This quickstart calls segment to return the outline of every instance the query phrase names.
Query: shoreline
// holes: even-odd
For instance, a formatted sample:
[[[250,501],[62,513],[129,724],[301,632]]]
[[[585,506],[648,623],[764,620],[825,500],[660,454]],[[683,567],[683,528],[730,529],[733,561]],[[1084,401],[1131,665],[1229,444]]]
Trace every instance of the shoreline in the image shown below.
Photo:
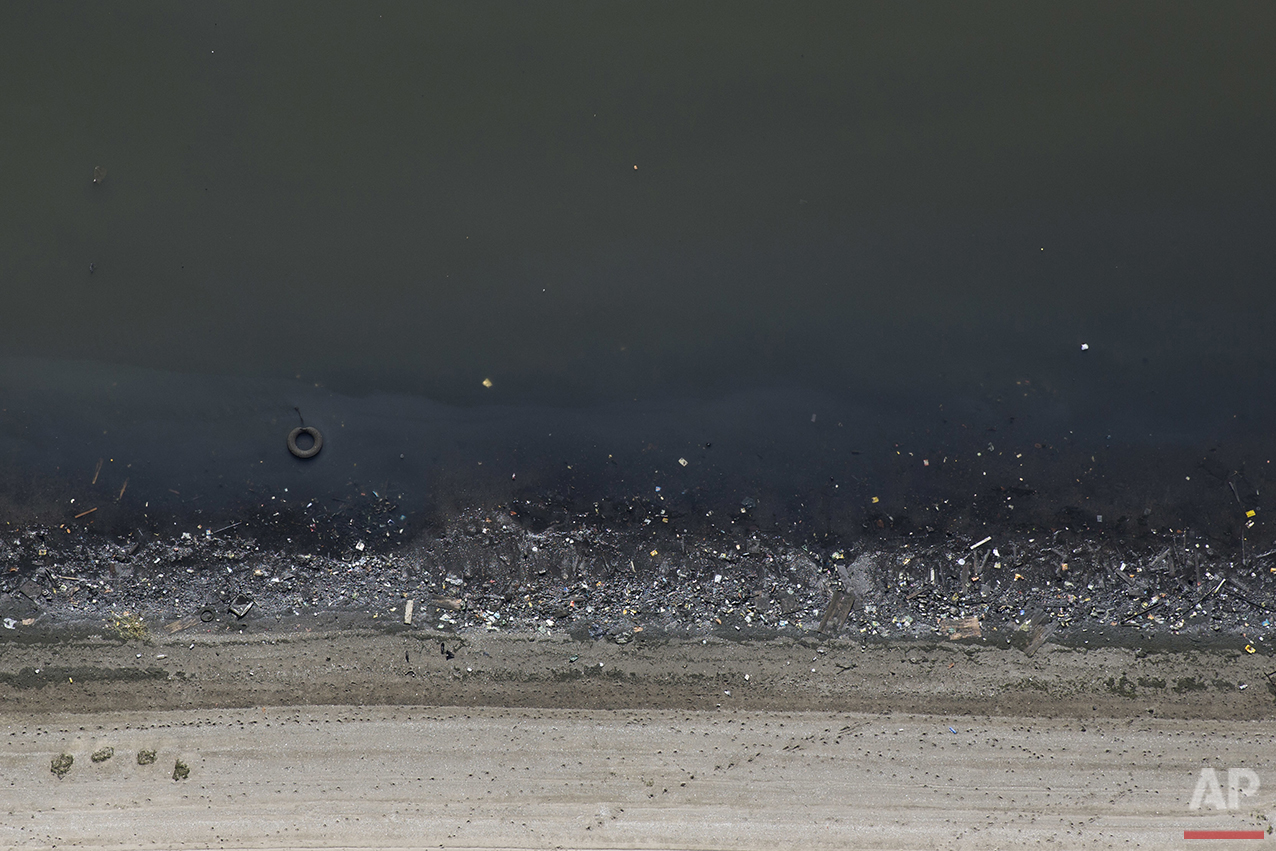
[[[809,637],[730,642],[713,636],[696,639],[640,639],[623,644],[558,636],[314,627],[294,623],[291,629],[244,633],[225,631],[182,632],[145,641],[112,641],[100,637],[7,644],[0,665],[0,714],[18,714],[320,705],[414,705],[628,710],[769,711],[955,714],[968,717],[1269,719],[1276,704],[1276,675],[1268,658],[1229,648],[1165,651],[1142,648],[1042,646],[1031,658],[1020,648],[969,642],[898,641],[874,643]]]
[[[1027,531],[967,537],[866,539],[845,547],[800,544],[747,527],[695,535],[658,521],[621,529],[571,520],[533,530],[512,512],[472,511],[446,527],[393,550],[377,551],[355,538],[328,555],[272,545],[241,526],[231,536],[185,532],[113,538],[27,530],[4,540],[0,591],[0,710],[187,708],[214,706],[361,704],[853,711],[945,711],[966,714],[1107,716],[1268,717],[1276,699],[1276,637],[1270,632],[1276,599],[1276,565],[1269,554],[1240,560],[1188,535],[1134,542]]]

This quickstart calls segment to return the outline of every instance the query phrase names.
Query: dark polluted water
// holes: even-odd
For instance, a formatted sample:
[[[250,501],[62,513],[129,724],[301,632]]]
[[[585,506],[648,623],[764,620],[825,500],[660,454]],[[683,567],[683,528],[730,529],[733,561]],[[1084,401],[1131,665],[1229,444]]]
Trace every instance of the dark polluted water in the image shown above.
[[[1145,620],[1244,629],[1267,616],[1275,563],[1265,495],[1272,470],[1275,227],[1273,13],[1241,5],[1198,15],[1190,7],[910,9],[839,4],[643,6],[393,3],[58,9],[15,3],[0,13],[4,161],[12,163],[0,205],[0,506],[5,522],[6,591],[20,603],[112,584],[144,573],[206,577],[162,605],[190,608],[273,578],[300,588],[299,574],[252,559],[379,560],[391,582],[478,583],[508,606],[522,587],[624,580],[733,586],[732,611],[752,606],[769,629],[849,580],[836,568],[871,555],[870,588],[899,591],[913,624],[1000,607],[1014,620],[1053,600],[1056,621],[1110,625],[1149,605]],[[354,588],[315,575],[279,612],[353,600]],[[864,633],[903,626],[871,617],[862,586],[854,610]],[[312,457],[289,442],[293,429],[314,428],[323,444]]]

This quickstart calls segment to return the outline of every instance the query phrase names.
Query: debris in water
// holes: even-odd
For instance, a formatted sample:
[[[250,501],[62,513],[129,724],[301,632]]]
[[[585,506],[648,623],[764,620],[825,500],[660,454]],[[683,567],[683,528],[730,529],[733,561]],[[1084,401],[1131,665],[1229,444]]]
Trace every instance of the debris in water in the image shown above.
[[[954,619],[940,619],[938,623],[940,632],[950,640],[956,640],[970,638],[982,638],[982,628],[978,615],[964,618]]]
[[[229,612],[235,615],[237,618],[242,619],[253,607],[254,601],[241,592],[229,607]]]
[[[1042,645],[1057,629],[1057,624],[1054,622],[1036,624],[1032,629],[1029,642],[1025,650],[1025,654],[1029,657],[1032,657]]]
[[[835,635],[840,632],[848,616],[856,601],[854,594],[846,591],[835,590],[818,627],[818,632]]]
[[[193,626],[201,621],[201,615],[191,615],[175,621],[165,624],[164,628],[167,633],[172,634],[184,630]]]

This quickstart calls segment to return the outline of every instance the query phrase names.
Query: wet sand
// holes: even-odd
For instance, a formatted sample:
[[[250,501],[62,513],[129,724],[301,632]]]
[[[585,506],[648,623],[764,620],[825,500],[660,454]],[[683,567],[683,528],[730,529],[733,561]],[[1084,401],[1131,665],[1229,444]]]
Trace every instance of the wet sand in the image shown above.
[[[1224,648],[1177,652],[1044,645],[1035,655],[974,642],[864,644],[849,640],[681,641],[581,642],[564,637],[308,628],[297,622],[285,630],[247,635],[181,632],[138,643],[86,638],[7,644],[0,665],[1,845],[8,847],[167,848],[406,847],[497,848],[854,848],[1177,847],[1185,829],[1264,829],[1276,812],[1276,779],[1229,813],[1188,809],[1201,767],[1249,767],[1267,782],[1276,754],[1267,729],[1276,696],[1263,677],[1265,658]],[[76,761],[61,781],[49,769],[62,752]],[[188,780],[171,777],[178,759],[191,768]],[[138,765],[140,750],[156,750],[155,764]],[[113,758],[93,763],[91,753],[112,746]]]
[[[1031,658],[1023,650],[977,641],[861,643],[859,639],[784,638],[755,642],[730,642],[717,638],[651,641],[639,633],[628,643],[575,641],[564,635],[519,635],[325,628],[296,619],[287,631],[249,633],[184,631],[129,643],[99,637],[6,644],[0,660],[0,712],[93,712],[313,705],[430,705],[617,710],[934,712],[976,716],[1063,718],[1162,718],[1264,721],[1276,708],[1276,687],[1263,676],[1273,667],[1267,656],[1224,647],[1176,652],[1105,646],[1090,648],[1047,643]]]
[[[1198,722],[1143,719],[1063,720],[945,715],[648,710],[606,711],[343,706],[8,716],[0,760],[8,779],[0,840],[6,847],[165,848],[414,847],[481,848],[844,848],[1179,847],[1185,829],[1266,829],[1275,799],[1265,790],[1228,815],[1188,807],[1201,764],[1252,762],[1273,756],[1258,722],[1220,721],[1204,732]],[[49,760],[65,750],[77,761],[62,781],[50,774]],[[89,753],[109,743],[115,757],[92,764]],[[176,781],[170,775],[177,759],[190,767],[189,779]],[[157,750],[155,764],[137,765],[139,749]]]

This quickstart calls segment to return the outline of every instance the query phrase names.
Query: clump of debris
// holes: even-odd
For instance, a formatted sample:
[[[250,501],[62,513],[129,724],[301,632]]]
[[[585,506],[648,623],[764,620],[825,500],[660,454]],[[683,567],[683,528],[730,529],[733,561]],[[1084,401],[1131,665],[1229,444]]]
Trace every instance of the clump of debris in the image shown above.
[[[51,772],[60,780],[64,778],[70,771],[74,763],[74,757],[66,752],[56,757],[51,761]]]
[[[1268,652],[1276,594],[1276,551],[1233,550],[1181,531],[1151,532],[1138,539],[1098,538],[1074,530],[1010,529],[966,536],[952,533],[872,535],[853,541],[807,540],[767,531],[742,514],[716,527],[686,525],[657,506],[633,501],[621,517],[614,511],[575,515],[524,501],[461,512],[440,528],[390,539],[356,533],[312,551],[245,522],[223,530],[109,537],[31,528],[0,543],[0,614],[11,629],[50,629],[60,624],[97,623],[122,640],[146,640],[152,631],[241,629],[337,611],[402,629],[555,633],[622,643],[642,637],[717,635],[744,640],[787,634],[860,635],[865,639],[928,638],[959,641],[1004,636],[1032,652],[1049,638],[1094,629],[1137,635],[1228,636],[1252,652]]]

